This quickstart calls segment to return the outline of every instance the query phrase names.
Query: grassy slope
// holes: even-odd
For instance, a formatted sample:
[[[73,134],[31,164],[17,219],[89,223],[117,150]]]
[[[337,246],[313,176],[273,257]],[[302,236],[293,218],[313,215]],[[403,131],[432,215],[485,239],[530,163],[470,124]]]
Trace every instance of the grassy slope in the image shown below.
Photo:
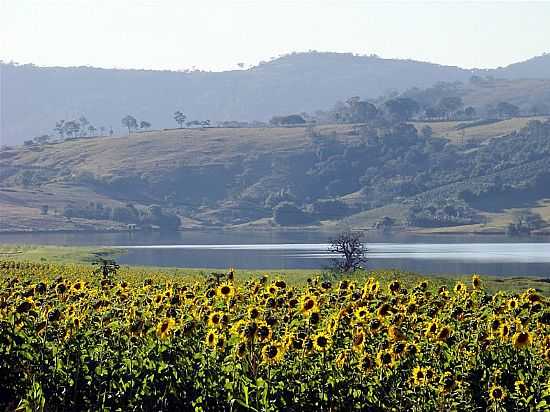
[[[233,128],[187,129],[147,132],[116,138],[83,139],[33,148],[24,148],[10,153],[0,160],[0,168],[3,164],[24,169],[66,169],[75,174],[89,172],[100,178],[146,174],[161,177],[182,166],[198,166],[238,164],[244,153],[264,154],[278,152],[296,152],[309,143],[305,127],[290,128]],[[0,231],[19,230],[94,230],[124,229],[124,225],[108,221],[88,221],[84,219],[67,219],[57,213],[70,201],[84,202],[95,201],[110,206],[120,205],[124,203],[97,193],[91,187],[52,180],[38,189],[27,189],[19,187],[0,188]],[[464,128],[464,140],[475,139],[487,139],[505,135],[524,126],[531,118],[517,118],[483,126]],[[404,205],[395,204],[353,216],[345,220],[344,224],[367,227],[384,215],[403,219]],[[485,231],[502,230],[511,219],[511,210],[501,214],[488,214],[489,224],[482,227],[477,225],[449,229],[453,231]],[[435,136],[447,138],[456,143],[462,142],[462,131],[454,130],[459,122],[417,123],[413,125],[419,129],[426,124],[433,128]],[[324,136],[335,133],[340,140],[353,140],[359,137],[351,135],[354,125],[327,125],[318,128]],[[545,217],[550,217],[550,206],[541,202],[539,212]],[[245,227],[267,227],[271,222],[265,221],[249,223]],[[46,216],[39,214],[42,203],[50,205],[50,213]],[[336,222],[325,222],[330,226]]]
[[[92,262],[100,256],[116,258],[116,255],[122,251],[108,248],[86,247],[58,246],[40,245],[30,245],[0,244],[0,260],[10,260],[40,262],[65,263],[87,263]]]
[[[503,120],[492,124],[470,127],[460,130],[456,130],[457,125],[471,122],[414,122],[415,127],[420,130],[426,125],[431,127],[434,133],[434,137],[438,137],[447,139],[454,143],[461,144],[470,140],[483,141],[488,139],[501,137],[509,134],[526,126],[529,121],[534,120],[544,120],[548,118],[547,116],[534,116],[530,117],[515,118]]]

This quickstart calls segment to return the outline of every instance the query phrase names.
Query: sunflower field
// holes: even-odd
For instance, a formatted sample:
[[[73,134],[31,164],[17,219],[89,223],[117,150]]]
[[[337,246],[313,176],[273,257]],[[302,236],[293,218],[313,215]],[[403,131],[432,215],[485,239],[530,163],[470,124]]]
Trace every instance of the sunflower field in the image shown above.
[[[288,279],[263,276],[242,280],[233,270],[214,276],[198,278],[125,271],[104,276],[86,266],[0,261],[0,410],[39,411],[89,410],[304,411],[421,411],[550,410],[550,313],[546,297],[534,290],[489,293],[477,275],[469,281],[441,286],[428,281],[407,282],[391,272],[372,272],[336,279],[313,278],[296,285]]]

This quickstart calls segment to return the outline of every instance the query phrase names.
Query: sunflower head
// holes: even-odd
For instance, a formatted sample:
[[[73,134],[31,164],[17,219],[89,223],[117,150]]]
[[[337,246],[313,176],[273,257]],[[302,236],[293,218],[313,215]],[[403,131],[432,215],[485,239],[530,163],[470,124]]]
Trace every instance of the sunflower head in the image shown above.
[[[170,335],[175,325],[175,320],[172,318],[167,318],[158,323],[156,330],[156,334],[159,339],[163,340],[167,339]]]
[[[235,354],[237,357],[237,358],[241,359],[245,356],[246,352],[246,343],[242,342],[239,342],[236,346],[235,350]]]
[[[264,363],[269,364],[275,364],[281,361],[284,356],[284,350],[283,346],[275,344],[266,344],[262,349],[262,359]]]
[[[301,301],[300,304],[300,312],[305,315],[308,316],[312,314],[310,313],[318,312],[318,306],[316,298],[313,296],[304,296]]]
[[[514,385],[515,389],[517,393],[523,396],[527,393],[528,389],[527,385],[526,384],[523,380],[517,380]]]
[[[374,362],[372,358],[369,353],[364,353],[359,360],[359,365],[360,369],[364,372],[370,371],[373,367],[374,366]]]
[[[451,331],[449,327],[447,326],[442,326],[439,330],[437,335],[436,338],[438,341],[443,342],[447,341],[451,334]]]
[[[427,382],[424,369],[418,366],[417,366],[413,368],[412,375],[412,380],[415,385],[425,385]]]
[[[398,293],[401,287],[400,282],[397,280],[393,280],[388,286],[390,293],[394,294]]]
[[[353,336],[352,342],[352,346],[354,351],[362,351],[365,341],[365,333],[363,329],[358,329]]]
[[[504,322],[503,321],[498,331],[499,335],[502,339],[505,339],[509,337],[510,333],[510,327],[508,323]]]
[[[437,332],[438,326],[437,322],[435,321],[433,321],[429,323],[426,329],[426,334],[427,336],[431,336],[435,334]]]
[[[320,352],[325,352],[328,348],[330,346],[331,340],[330,342],[330,337],[324,333],[321,332],[316,335],[313,340],[314,346],[315,349]]]
[[[522,330],[515,333],[512,338],[512,342],[513,346],[517,349],[520,349],[529,346],[532,342],[532,338],[531,334],[527,331],[526,330]]]
[[[272,331],[270,327],[266,324],[265,323],[258,326],[256,331],[255,333],[257,338],[259,342],[266,342],[271,340],[272,336]]]
[[[477,290],[481,289],[481,280],[479,276],[480,275],[474,274],[472,277],[472,284],[473,288]]]
[[[504,400],[506,396],[506,392],[505,391],[502,387],[497,385],[493,385],[490,389],[489,391],[489,395],[490,399],[496,402],[499,402]]]
[[[218,338],[218,334],[215,331],[211,330],[207,333],[205,340],[206,345],[210,347],[211,348],[215,348],[217,345]]]
[[[369,315],[369,311],[368,310],[365,306],[360,306],[362,307],[357,308],[354,313],[355,318],[358,322],[362,322],[366,321]]]
[[[222,325],[222,321],[223,313],[218,311],[213,311],[215,312],[211,312],[208,316],[208,326],[211,327],[221,327]]]
[[[510,298],[507,302],[507,306],[510,311],[514,311],[515,310],[519,307],[519,303],[517,299],[515,298]]]
[[[450,372],[446,372],[440,377],[441,392],[445,393],[449,393],[452,392],[455,387],[456,387],[457,383],[453,376]]]
[[[377,313],[378,317],[383,318],[385,317],[391,312],[392,308],[388,303],[384,303],[378,308]]]
[[[502,322],[499,318],[495,317],[493,317],[490,321],[489,325],[491,332],[496,333],[497,333],[499,329],[501,326]]]
[[[253,320],[258,318],[260,316],[261,312],[259,308],[255,306],[248,308],[248,317]]]
[[[397,326],[391,325],[388,329],[388,336],[390,340],[394,341],[405,340],[405,336],[400,330]]]
[[[467,289],[466,285],[462,282],[457,282],[455,285],[454,289],[455,293],[460,294],[466,293]]]
[[[419,350],[417,345],[413,343],[410,343],[406,345],[405,349],[405,353],[408,355],[413,356],[417,354]]]
[[[393,367],[394,365],[394,360],[390,352],[386,350],[382,350],[378,352],[377,357],[377,362],[380,367]]]
[[[216,294],[222,298],[226,300],[230,299],[231,298],[235,295],[235,287],[232,285],[228,283],[224,283],[224,284],[219,285],[217,289],[216,290]]]
[[[348,351],[341,351],[343,352],[339,353],[335,360],[335,364],[338,369],[343,369],[347,362],[348,361],[349,353]]]

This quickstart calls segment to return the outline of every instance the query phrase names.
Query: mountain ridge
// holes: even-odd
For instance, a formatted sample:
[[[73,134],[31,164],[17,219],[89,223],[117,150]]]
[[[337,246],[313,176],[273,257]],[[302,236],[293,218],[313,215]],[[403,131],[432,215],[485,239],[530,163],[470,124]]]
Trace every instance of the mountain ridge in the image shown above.
[[[51,134],[56,121],[84,115],[96,125],[121,131],[120,119],[127,114],[149,121],[158,129],[175,125],[172,116],[175,110],[183,110],[189,118],[218,120],[265,121],[274,115],[327,109],[337,101],[356,95],[366,98],[375,98],[391,90],[400,92],[413,87],[427,87],[441,81],[466,81],[473,75],[518,78],[529,76],[535,78],[550,78],[550,55],[544,55],[497,69],[467,69],[405,59],[385,59],[373,56],[359,56],[348,53],[326,53],[315,52],[289,54],[247,69],[216,72],[195,71],[191,72],[79,67],[72,68],[1,64],[0,69],[2,78],[0,144],[12,145],[42,134]]]

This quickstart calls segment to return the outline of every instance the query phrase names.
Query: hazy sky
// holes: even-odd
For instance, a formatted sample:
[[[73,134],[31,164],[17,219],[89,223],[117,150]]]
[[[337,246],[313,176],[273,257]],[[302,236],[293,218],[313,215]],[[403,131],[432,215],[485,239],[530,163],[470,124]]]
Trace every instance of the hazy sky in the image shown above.
[[[375,54],[388,58],[407,58],[465,67],[491,68],[519,61],[550,51],[550,1],[540,2],[411,2],[381,2],[340,0],[336,1],[214,0],[0,0],[0,60],[43,65],[84,65],[125,68],[176,69],[196,68],[211,70],[234,69],[239,61],[249,65],[289,52],[313,50]]]

